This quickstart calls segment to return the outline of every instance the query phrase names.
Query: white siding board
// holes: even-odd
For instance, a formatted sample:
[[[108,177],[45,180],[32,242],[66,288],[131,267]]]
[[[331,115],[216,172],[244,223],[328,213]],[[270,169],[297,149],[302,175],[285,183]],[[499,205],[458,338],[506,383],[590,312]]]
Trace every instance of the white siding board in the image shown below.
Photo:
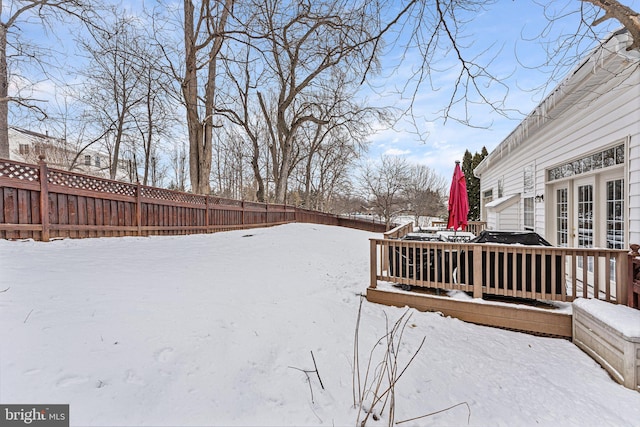
[[[522,202],[520,202],[508,207],[501,211],[499,215],[499,219],[498,230],[509,231],[517,230],[521,230],[522,228],[520,225],[520,211],[519,207]]]

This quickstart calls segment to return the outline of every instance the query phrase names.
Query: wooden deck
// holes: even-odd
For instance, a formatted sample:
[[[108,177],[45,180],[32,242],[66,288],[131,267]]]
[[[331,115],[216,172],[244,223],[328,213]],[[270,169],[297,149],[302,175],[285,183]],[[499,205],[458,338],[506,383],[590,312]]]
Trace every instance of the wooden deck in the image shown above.
[[[479,302],[459,300],[443,296],[430,295],[416,292],[404,292],[368,287],[366,296],[368,301],[381,304],[400,307],[408,306],[421,311],[435,311],[440,312],[447,316],[455,317],[464,321],[481,325],[510,329],[534,334],[568,338],[572,338],[572,314],[557,312],[556,310],[535,308],[522,304],[493,303],[486,300]]]

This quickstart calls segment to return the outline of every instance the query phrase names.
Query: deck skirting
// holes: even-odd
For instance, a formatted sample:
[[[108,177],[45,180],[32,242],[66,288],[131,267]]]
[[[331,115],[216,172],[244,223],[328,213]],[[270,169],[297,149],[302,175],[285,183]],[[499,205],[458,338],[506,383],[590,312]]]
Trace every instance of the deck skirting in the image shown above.
[[[413,293],[403,293],[368,287],[366,296],[368,301],[381,304],[400,307],[408,306],[421,311],[433,311],[465,321],[481,325],[510,329],[537,334],[549,335],[568,338],[572,337],[572,314],[533,308],[522,305],[514,305],[500,304],[484,301],[480,303],[472,301],[458,300],[447,297],[436,296]]]

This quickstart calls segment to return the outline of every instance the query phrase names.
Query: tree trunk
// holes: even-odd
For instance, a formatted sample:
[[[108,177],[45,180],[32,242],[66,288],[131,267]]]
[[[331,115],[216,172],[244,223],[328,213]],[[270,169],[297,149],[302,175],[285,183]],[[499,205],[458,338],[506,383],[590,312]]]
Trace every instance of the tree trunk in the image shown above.
[[[259,146],[258,142],[255,138],[251,138],[253,146],[253,154],[251,160],[251,164],[252,168],[258,187],[256,194],[257,202],[265,202],[265,187],[264,182],[261,175],[259,165]],[[267,169],[267,175],[269,172]]]
[[[286,201],[286,195],[288,187],[288,183],[291,160],[292,144],[288,141],[283,144],[281,163],[279,167],[278,174],[275,184],[275,202],[283,205]]]
[[[211,28],[208,21],[205,26],[214,33],[208,35],[212,37],[207,44],[210,48],[205,91],[203,100],[205,112],[204,119],[200,119],[198,106],[199,98],[199,89],[197,79],[197,66],[198,34],[194,32],[194,6],[191,0],[184,0],[185,76],[181,86],[187,112],[187,123],[190,144],[189,157],[191,185],[193,192],[199,194],[210,194],[210,176],[212,164],[212,136],[215,95],[216,60],[224,39],[223,32],[233,4],[233,0],[226,0],[218,22],[216,28]],[[212,19],[208,16],[201,16],[197,27],[205,20]]]

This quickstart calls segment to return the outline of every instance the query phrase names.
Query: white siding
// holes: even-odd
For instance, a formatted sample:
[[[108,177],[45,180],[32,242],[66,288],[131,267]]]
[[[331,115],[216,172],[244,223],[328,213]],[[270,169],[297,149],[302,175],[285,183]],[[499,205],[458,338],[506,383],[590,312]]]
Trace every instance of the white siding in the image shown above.
[[[521,212],[519,208],[521,202],[512,205],[507,208],[501,211],[498,215],[498,230],[507,231],[522,230],[522,226],[520,222]]]
[[[500,159],[488,159],[487,166],[481,173],[481,192],[493,187],[496,192],[497,180],[504,177],[504,195],[516,194],[523,191],[523,168],[533,163],[535,170],[535,178],[534,195],[545,195],[545,203],[535,203],[535,230],[546,238],[546,226],[549,222],[545,220],[545,211],[554,216],[551,193],[547,195],[546,174],[547,169],[581,157],[617,143],[629,141],[629,150],[625,160],[625,181],[628,189],[626,210],[628,214],[627,243],[640,243],[640,70],[636,67],[630,77],[623,81],[619,78],[611,78],[597,88],[590,88],[583,97],[570,106],[554,120],[547,121],[542,128],[535,132],[517,146],[499,147],[505,155]],[[519,218],[518,225],[521,230],[522,218]],[[522,217],[522,208],[517,214]]]

